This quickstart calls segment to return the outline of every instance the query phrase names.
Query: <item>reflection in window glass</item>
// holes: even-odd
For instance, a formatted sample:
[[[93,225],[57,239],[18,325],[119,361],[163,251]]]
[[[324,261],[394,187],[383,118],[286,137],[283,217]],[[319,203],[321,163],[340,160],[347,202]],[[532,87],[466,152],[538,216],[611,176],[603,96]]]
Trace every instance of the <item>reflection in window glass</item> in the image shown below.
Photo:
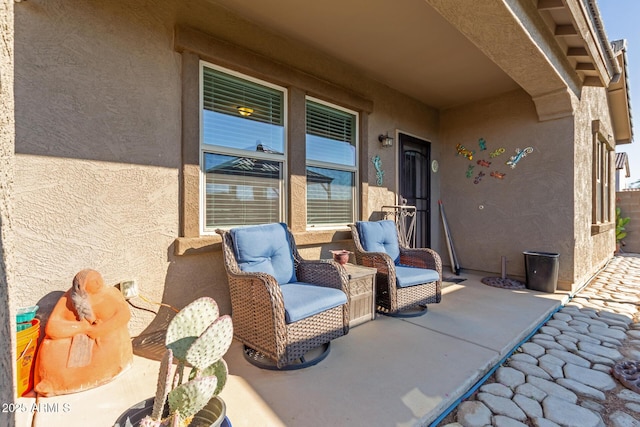
[[[313,225],[321,225],[344,224],[351,222],[353,218],[354,174],[353,172],[342,171],[315,167],[307,167],[307,223]]]
[[[282,167],[281,162],[252,158],[207,153],[204,155],[206,188],[205,201],[205,229],[277,222],[281,221]]]

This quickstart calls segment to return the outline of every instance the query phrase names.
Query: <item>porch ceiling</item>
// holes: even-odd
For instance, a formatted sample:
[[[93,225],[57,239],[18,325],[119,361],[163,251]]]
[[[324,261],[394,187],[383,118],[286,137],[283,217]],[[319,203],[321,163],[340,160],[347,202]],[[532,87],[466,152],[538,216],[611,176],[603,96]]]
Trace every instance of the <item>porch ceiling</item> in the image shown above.
[[[371,78],[436,108],[446,108],[485,98],[516,89],[518,85],[503,71],[471,42],[428,4],[423,0],[403,0],[401,8],[397,2],[386,0],[329,0],[317,1],[281,0],[262,0],[258,2],[245,2],[233,0],[208,0],[262,27],[308,45],[357,68]]]

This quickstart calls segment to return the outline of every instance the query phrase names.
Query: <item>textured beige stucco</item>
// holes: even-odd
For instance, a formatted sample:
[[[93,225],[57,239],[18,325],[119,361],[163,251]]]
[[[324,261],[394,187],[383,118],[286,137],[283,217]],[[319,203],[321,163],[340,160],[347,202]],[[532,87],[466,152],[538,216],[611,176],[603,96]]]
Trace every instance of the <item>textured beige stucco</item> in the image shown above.
[[[626,244],[621,248],[623,252],[634,253],[640,253],[640,190],[635,189],[622,191],[616,193],[616,206],[620,208],[622,218],[630,218],[629,223],[624,227],[627,234],[623,241]]]
[[[181,55],[172,48],[175,25],[187,25],[211,35],[241,44],[294,70],[304,70],[372,101],[375,110],[366,120],[369,157],[381,153],[386,175],[383,187],[378,187],[369,165],[370,203],[361,210],[365,218],[382,205],[395,203],[396,149],[381,150],[376,135],[401,129],[437,144],[437,111],[374,81],[364,80],[359,72],[314,50],[266,32],[207,3],[159,1],[151,5],[121,1],[105,2],[32,1],[16,5],[16,166],[14,193],[15,258],[16,306],[40,304],[46,313],[79,270],[89,267],[100,271],[109,285],[135,278],[144,297],[180,308],[198,296],[209,295],[218,301],[224,313],[231,309],[220,252],[201,252],[196,255],[174,255],[175,238],[180,237],[180,179],[181,157]],[[148,311],[132,308],[131,332],[136,335],[148,327],[160,327],[166,320],[166,309],[157,317]],[[340,241],[329,244],[314,244],[300,248],[307,257],[329,257],[328,250],[350,242]],[[157,312],[158,307],[135,298],[134,304]],[[440,193],[435,187],[432,194],[436,201]],[[278,75],[277,81],[286,80],[288,75]],[[295,180],[291,187],[301,188]]]
[[[445,111],[441,116],[442,160],[442,197],[461,268],[499,273],[501,268],[501,256],[507,256],[507,274],[524,277],[524,262],[523,251],[530,250],[560,253],[559,280],[571,282],[573,277],[573,162],[574,154],[572,117],[539,123],[533,100],[523,91],[515,91],[500,97]],[[522,159],[513,170],[504,163],[519,149],[533,147],[534,151]],[[477,152],[472,161],[457,155],[456,147],[458,143]],[[492,159],[487,154],[499,148],[505,148],[504,154]],[[486,139],[487,152],[479,152],[478,138]],[[482,167],[476,163],[480,158],[492,161],[491,168]],[[489,176],[493,169],[506,174],[502,180]],[[474,165],[473,177],[467,179],[466,172],[469,165]],[[477,185],[474,180],[481,170],[486,174]]]
[[[16,367],[15,309],[12,302],[15,289],[14,242],[12,230],[13,204],[10,196],[13,188],[14,172],[14,151],[15,133],[14,110],[14,39],[13,0],[0,0],[0,7],[0,334],[3,344],[0,351],[0,402],[6,404],[14,402],[16,395],[14,386],[16,375]],[[15,412],[3,410],[0,414],[1,425],[11,427],[16,425]]]
[[[611,226],[608,230],[592,235],[591,226],[592,221],[593,139],[593,121],[598,120],[601,134],[615,147],[605,89],[594,87],[583,87],[581,98],[575,113],[575,166],[574,170],[575,180],[575,203],[576,207],[574,220],[575,236],[575,264],[573,281],[578,284],[582,284],[601,267],[604,261],[610,258],[615,249],[615,233]],[[611,222],[613,221],[614,193],[615,184],[614,171],[615,167],[611,167],[609,179],[610,187],[612,193],[609,200]],[[610,163],[615,162],[611,156]]]

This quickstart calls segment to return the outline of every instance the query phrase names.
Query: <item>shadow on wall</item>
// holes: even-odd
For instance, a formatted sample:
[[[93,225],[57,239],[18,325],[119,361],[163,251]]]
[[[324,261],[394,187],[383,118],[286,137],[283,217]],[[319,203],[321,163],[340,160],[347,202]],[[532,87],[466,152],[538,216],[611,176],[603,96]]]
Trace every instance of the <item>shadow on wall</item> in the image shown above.
[[[169,264],[165,279],[162,303],[179,310],[194,300],[204,296],[213,298],[217,302],[221,314],[231,314],[230,296],[221,252],[217,251],[194,255],[176,256],[174,252],[174,243],[167,248],[167,257]],[[176,312],[169,307],[161,306],[156,312],[155,316],[148,326],[133,340],[134,348],[134,353],[143,356],[153,358],[154,343],[159,343],[164,351],[164,331]],[[158,357],[163,355],[159,352]]]

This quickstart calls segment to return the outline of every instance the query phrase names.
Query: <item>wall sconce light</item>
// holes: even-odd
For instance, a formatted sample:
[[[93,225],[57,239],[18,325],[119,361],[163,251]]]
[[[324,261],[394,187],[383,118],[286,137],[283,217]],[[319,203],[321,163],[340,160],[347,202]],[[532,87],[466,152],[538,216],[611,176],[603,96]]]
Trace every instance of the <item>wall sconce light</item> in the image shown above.
[[[389,147],[393,146],[393,143],[394,139],[387,134],[387,135],[384,135],[380,134],[378,138],[383,148],[384,147]]]
[[[250,116],[254,111],[252,108],[246,107],[237,107],[238,112],[241,116],[246,117]]]

